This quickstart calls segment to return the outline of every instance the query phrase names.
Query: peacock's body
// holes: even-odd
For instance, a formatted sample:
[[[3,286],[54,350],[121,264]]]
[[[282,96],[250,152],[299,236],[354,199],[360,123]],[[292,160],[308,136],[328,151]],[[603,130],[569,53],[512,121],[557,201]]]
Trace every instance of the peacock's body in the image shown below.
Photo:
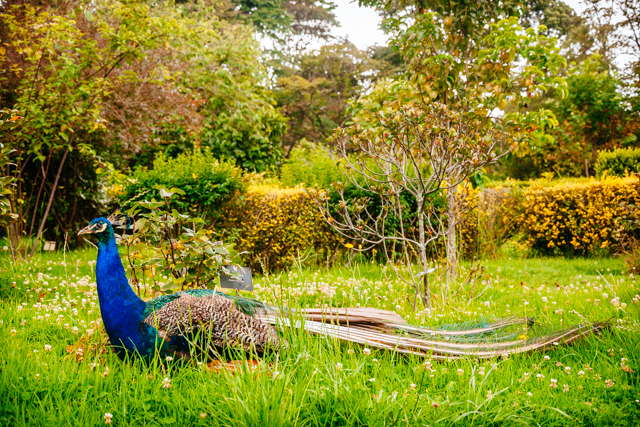
[[[190,290],[163,296],[146,302],[139,298],[130,287],[117,248],[114,231],[109,220],[99,217],[78,234],[94,234],[98,240],[98,256],[96,266],[97,289],[104,327],[118,355],[123,358],[127,353],[136,353],[145,358],[152,357],[156,352],[161,356],[169,355],[188,358],[194,345],[203,346],[206,352],[214,356],[232,348],[247,351],[254,351],[259,355],[269,348],[277,349],[279,345],[277,333],[271,325],[256,318],[255,314],[267,308],[263,303],[247,298],[234,298],[224,293],[212,290]]]
[[[233,351],[251,352],[260,356],[268,350],[278,351],[280,342],[275,328],[301,328],[310,332],[387,350],[435,358],[447,358],[468,356],[487,357],[538,350],[569,342],[602,328],[602,324],[579,326],[531,338],[513,329],[514,325],[528,324],[529,320],[512,318],[489,323],[485,322],[463,325],[449,325],[434,329],[410,325],[394,312],[367,308],[311,309],[296,312],[273,309],[258,301],[248,298],[230,296],[222,292],[202,289],[182,291],[145,302],[136,295],[129,285],[118,251],[111,219],[97,218],[78,234],[94,234],[98,240],[98,255],[96,267],[97,288],[104,327],[116,352],[122,359],[128,354],[136,354],[147,359],[155,355],[190,358],[195,350],[212,358]]]

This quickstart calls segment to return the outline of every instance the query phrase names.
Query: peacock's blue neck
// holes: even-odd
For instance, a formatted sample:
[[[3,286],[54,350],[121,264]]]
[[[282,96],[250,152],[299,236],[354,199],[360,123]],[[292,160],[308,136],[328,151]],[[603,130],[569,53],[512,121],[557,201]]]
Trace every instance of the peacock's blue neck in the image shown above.
[[[137,296],[131,288],[128,282],[122,262],[119,255],[113,231],[109,230],[109,235],[98,237],[98,255],[96,269],[97,289],[103,322],[112,344],[121,358],[126,354],[125,349],[130,352],[137,352],[144,356],[150,355],[153,351],[156,335],[155,330],[143,322],[146,303]]]

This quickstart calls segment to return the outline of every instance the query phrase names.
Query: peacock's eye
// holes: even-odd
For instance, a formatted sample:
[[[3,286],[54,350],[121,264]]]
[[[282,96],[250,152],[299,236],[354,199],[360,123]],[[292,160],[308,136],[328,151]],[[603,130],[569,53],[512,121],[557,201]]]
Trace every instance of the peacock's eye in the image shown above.
[[[99,223],[101,224],[96,224],[96,226],[94,228],[95,232],[98,233],[104,232],[107,228],[107,224],[105,223]]]

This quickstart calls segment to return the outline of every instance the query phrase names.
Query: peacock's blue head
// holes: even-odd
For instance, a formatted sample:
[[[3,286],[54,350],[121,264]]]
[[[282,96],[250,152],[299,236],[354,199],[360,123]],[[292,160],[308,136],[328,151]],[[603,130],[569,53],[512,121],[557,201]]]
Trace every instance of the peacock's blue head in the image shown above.
[[[99,242],[105,244],[114,236],[114,232],[110,221],[104,217],[100,217],[91,221],[88,226],[81,230],[78,235],[88,234],[92,234],[96,236]]]

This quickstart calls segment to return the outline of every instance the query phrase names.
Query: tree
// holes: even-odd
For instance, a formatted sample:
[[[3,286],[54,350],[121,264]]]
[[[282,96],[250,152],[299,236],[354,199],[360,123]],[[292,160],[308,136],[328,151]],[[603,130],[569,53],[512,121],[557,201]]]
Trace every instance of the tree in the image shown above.
[[[506,162],[509,176],[521,179],[539,177],[544,171],[552,171],[561,176],[592,176],[599,151],[637,146],[640,135],[640,115],[636,107],[637,99],[626,92],[624,82],[617,78],[597,54],[580,63],[571,67],[567,77],[568,95],[561,100],[551,95],[540,105],[553,111],[559,122],[558,126],[549,132],[553,137],[553,141],[546,141],[536,147],[524,158],[514,158]]]
[[[129,1],[124,3],[71,1],[62,6],[45,2],[42,7],[1,4],[0,33],[3,43],[0,49],[0,108],[16,108],[24,118],[14,132],[2,134],[0,142],[14,150],[11,155],[16,181],[12,198],[19,220],[11,226],[12,243],[20,247],[19,253],[33,252],[39,237],[58,238],[107,209],[105,194],[110,174],[120,174],[130,167],[149,166],[159,151],[173,156],[201,145],[213,147],[218,156],[232,159],[249,170],[263,170],[278,163],[281,157],[280,139],[286,127],[285,119],[275,108],[259,46],[250,29],[242,24],[221,20],[214,9],[195,3],[161,3],[150,5],[143,1]]]
[[[368,120],[342,133],[342,148],[349,139],[363,160],[355,164],[347,163],[347,176],[354,185],[360,176],[362,189],[388,200],[381,215],[369,215],[362,202],[344,200],[340,206],[341,218],[328,217],[338,230],[366,243],[377,243],[386,251],[385,242],[401,242],[406,264],[410,259],[410,251],[416,254],[420,264],[418,273],[408,266],[408,280],[418,294],[420,288],[425,306],[429,306],[431,297],[428,280],[427,245],[442,235],[447,234],[448,283],[453,280],[457,262],[455,227],[464,210],[456,191],[458,185],[486,164],[490,164],[517,147],[523,150],[549,138],[544,128],[558,124],[549,110],[527,111],[528,103],[550,89],[563,93],[566,89],[565,81],[558,75],[565,62],[555,45],[556,39],[545,36],[545,27],[522,29],[516,17],[504,18],[512,9],[510,3],[501,8],[493,2],[421,2],[416,4],[417,12],[411,16],[390,19],[386,25],[395,32],[395,43],[405,59],[407,74],[393,84],[386,100],[375,94],[373,103],[363,102],[364,109],[369,108]],[[388,236],[381,225],[403,191],[412,192],[418,204],[417,239],[410,239],[402,234]],[[438,211],[428,206],[429,195],[444,191],[448,201],[446,223]],[[514,111],[502,115],[495,113],[506,108],[507,102],[515,106]],[[401,222],[400,208],[395,208]],[[443,224],[435,227],[428,224]]]
[[[363,52],[347,41],[323,46],[316,51],[302,54],[295,61],[296,65],[282,70],[282,76],[276,81],[275,94],[279,109],[289,121],[289,128],[283,139],[283,146],[287,157],[302,139],[318,143],[324,143],[338,126],[343,126],[350,117],[347,111],[347,104],[350,99],[360,94],[367,86],[366,72],[375,67],[375,63]]]
[[[104,105],[114,91],[126,86],[142,84],[160,84],[167,76],[152,75],[144,79],[125,65],[144,59],[148,51],[164,44],[168,34],[179,35],[185,32],[176,20],[150,14],[150,8],[142,3],[131,2],[126,4],[118,3],[102,10],[99,5],[75,11],[67,16],[39,10],[29,6],[14,6],[0,17],[9,34],[0,56],[0,62],[4,69],[10,70],[10,81],[16,82],[6,97],[23,118],[13,132],[2,135],[4,143],[13,149],[15,189],[11,196],[13,213],[18,216],[18,221],[10,225],[10,241],[13,252],[33,256],[54,202],[67,159],[77,153],[90,157],[96,154],[88,142],[105,128]],[[26,246],[32,237],[33,242],[28,252]]]
[[[198,112],[203,116],[203,128],[199,135],[200,143],[211,148],[219,158],[235,159],[236,163],[246,170],[262,172],[277,165],[282,157],[280,141],[286,128],[286,120],[275,107],[275,100],[269,87],[266,67],[262,63],[261,51],[249,28],[223,21],[216,23],[216,31],[209,31],[201,35],[196,43],[189,44],[182,54],[185,62],[185,68],[179,82],[182,87],[198,96],[199,104]]]

